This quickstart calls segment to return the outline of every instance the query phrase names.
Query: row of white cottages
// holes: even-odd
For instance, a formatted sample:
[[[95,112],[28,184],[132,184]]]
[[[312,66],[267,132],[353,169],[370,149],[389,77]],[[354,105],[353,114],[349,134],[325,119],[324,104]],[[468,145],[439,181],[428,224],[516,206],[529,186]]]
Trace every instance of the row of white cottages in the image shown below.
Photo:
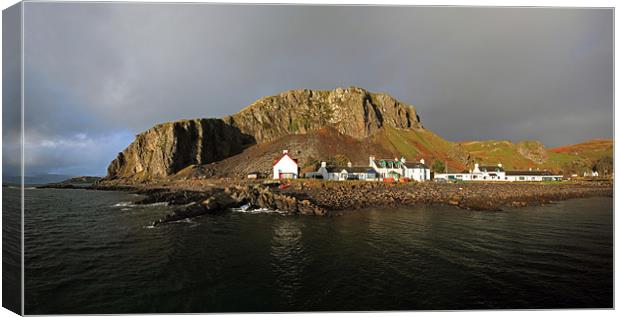
[[[364,180],[368,181],[391,180],[398,180],[402,178],[418,181],[427,181],[432,179],[430,170],[423,158],[416,162],[407,162],[405,158],[397,159],[377,159],[371,155],[368,166],[354,166],[350,163],[345,166],[327,166],[327,162],[322,162],[318,170],[305,174],[305,178],[321,178],[327,180]],[[458,173],[434,173],[434,179],[473,181],[534,181],[561,180],[563,176],[544,171],[505,171],[501,164],[494,166],[481,166],[476,163],[474,169],[468,172]],[[273,162],[273,179],[291,179],[300,177],[298,161],[290,156],[286,149],[281,156]]]
[[[563,176],[546,171],[535,171],[531,170],[525,171],[505,171],[501,163],[494,166],[481,166],[476,163],[474,169],[468,172],[456,173],[434,173],[434,179],[456,180],[471,181],[557,181],[562,180]]]

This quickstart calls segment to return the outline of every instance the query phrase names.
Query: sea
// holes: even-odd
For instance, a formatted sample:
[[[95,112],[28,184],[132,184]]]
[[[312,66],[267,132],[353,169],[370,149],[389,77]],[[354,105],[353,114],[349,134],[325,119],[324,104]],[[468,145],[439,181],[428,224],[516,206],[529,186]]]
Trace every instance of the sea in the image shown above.
[[[26,188],[25,192],[24,279],[24,305],[26,314],[74,314],[240,312],[507,309],[609,308],[613,307],[613,198],[607,197],[567,200],[543,206],[507,209],[497,212],[479,212],[438,205],[388,209],[373,208],[344,212],[342,216],[328,217],[289,215],[267,210],[255,211],[240,210],[152,227],[149,223],[172,210],[167,204],[135,205],[141,196],[125,192]],[[19,188],[3,187],[4,201],[19,202]],[[5,204],[3,212],[14,216],[4,218],[19,221],[18,204]],[[18,251],[17,239],[5,239],[5,248]],[[17,276],[3,276],[4,283],[17,282]]]

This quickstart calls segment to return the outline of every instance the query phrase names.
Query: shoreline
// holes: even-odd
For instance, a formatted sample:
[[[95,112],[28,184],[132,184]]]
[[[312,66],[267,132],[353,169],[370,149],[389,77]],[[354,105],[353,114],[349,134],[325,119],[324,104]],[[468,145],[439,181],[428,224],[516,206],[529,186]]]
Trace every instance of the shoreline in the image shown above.
[[[507,207],[520,207],[542,205],[562,200],[600,196],[613,197],[613,184],[612,180],[590,181],[534,182],[523,183],[477,182],[443,183],[429,182],[394,183],[351,181],[344,182],[300,179],[283,182],[290,185],[285,190],[277,187],[282,183],[269,180],[206,179],[202,180],[162,181],[151,183],[129,184],[116,180],[106,180],[93,185],[89,189],[133,192],[147,196],[137,204],[166,202],[175,208],[170,214],[153,222],[154,226],[168,222],[191,218],[206,214],[225,212],[231,208],[265,208],[283,211],[290,214],[329,216],[338,216],[344,211],[352,211],[374,207],[387,208],[396,208],[417,205],[443,205],[454,206],[464,210],[499,211]]]

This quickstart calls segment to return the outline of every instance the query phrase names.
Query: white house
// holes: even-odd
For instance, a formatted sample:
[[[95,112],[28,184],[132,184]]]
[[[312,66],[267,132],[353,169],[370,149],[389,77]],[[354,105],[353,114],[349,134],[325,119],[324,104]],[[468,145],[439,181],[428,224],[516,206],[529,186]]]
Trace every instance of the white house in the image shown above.
[[[506,171],[506,180],[509,181],[559,181],[563,179],[563,175],[556,174],[546,171],[534,171],[531,170],[527,171]]]
[[[598,177],[599,175],[600,174],[596,171],[593,170],[589,172],[584,172],[583,177]]]
[[[358,180],[373,181],[378,180],[378,174],[376,170],[370,167],[366,167],[354,166],[349,162],[346,166],[327,166],[327,162],[321,162],[321,166],[315,174],[321,175],[323,179],[328,180]]]
[[[274,160],[273,167],[273,179],[294,179],[298,178],[299,173],[299,169],[297,160],[290,157],[288,153],[288,150],[284,150],[282,155],[278,159]]]
[[[474,169],[472,170],[459,173],[435,173],[434,178],[437,179],[456,180],[469,181],[537,181],[558,180],[562,180],[562,175],[556,175],[546,171],[505,171],[501,163],[495,166],[481,166],[476,163]]]
[[[372,155],[369,159],[369,166],[376,170],[380,178],[392,178],[396,180],[403,178],[419,181],[423,181],[430,180],[430,169],[425,164],[424,159],[422,159],[418,162],[414,163],[407,163],[404,157],[400,159],[376,159]]]

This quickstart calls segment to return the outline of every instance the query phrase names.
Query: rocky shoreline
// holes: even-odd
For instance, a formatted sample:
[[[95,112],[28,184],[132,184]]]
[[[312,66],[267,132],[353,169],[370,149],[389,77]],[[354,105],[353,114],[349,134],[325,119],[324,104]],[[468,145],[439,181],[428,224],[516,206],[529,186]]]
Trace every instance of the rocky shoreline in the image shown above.
[[[374,207],[392,208],[422,204],[431,205],[436,204],[451,205],[462,209],[496,211],[506,207],[519,207],[545,204],[561,200],[597,196],[613,196],[613,185],[610,180],[594,181],[567,181],[556,183],[439,183],[432,182],[416,183],[350,182],[336,182],[312,180],[295,180],[288,183],[286,189],[281,189],[276,182],[223,179],[210,180],[191,180],[137,184],[124,184],[117,181],[104,181],[93,185],[90,189],[107,190],[124,190],[146,195],[146,198],[138,203],[147,204],[161,202],[166,202],[175,207],[171,213],[153,222],[153,226],[173,221],[226,211],[232,208],[264,208],[283,211],[292,214],[327,216],[340,214],[345,211]]]

